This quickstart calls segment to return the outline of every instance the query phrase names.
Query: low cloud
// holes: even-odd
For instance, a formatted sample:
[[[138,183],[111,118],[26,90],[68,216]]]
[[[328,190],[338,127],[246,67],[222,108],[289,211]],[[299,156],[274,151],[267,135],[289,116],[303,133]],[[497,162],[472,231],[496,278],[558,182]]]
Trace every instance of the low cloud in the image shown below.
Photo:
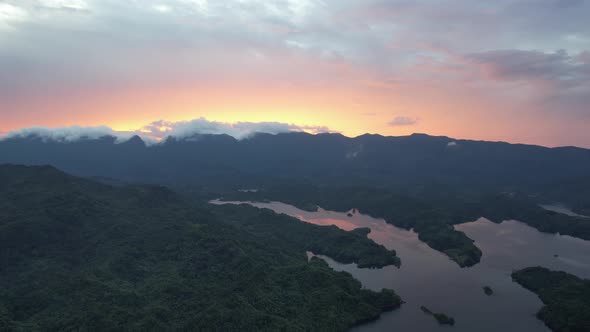
[[[141,128],[140,132],[156,139],[162,139],[169,136],[175,137],[180,139],[189,138],[195,135],[202,134],[226,134],[238,139],[242,139],[247,138],[256,133],[263,133],[274,134],[290,132],[308,132],[314,134],[326,132],[330,132],[329,128],[322,126],[305,126],[276,122],[239,122],[233,123],[210,121],[204,118],[200,118],[189,121],[172,122],[162,120],[153,122],[148,125]]]
[[[40,127],[30,127],[12,131],[0,136],[0,140],[5,139],[17,138],[38,137],[45,141],[72,142],[84,139],[98,139],[107,136],[115,137],[118,142],[124,142],[136,134],[149,144],[153,144],[168,137],[174,137],[180,139],[189,139],[197,135],[208,134],[217,135],[226,134],[238,139],[245,139],[257,133],[275,134],[293,132],[307,132],[313,134],[332,132],[328,127],[320,126],[307,126],[274,122],[241,122],[231,123],[212,121],[202,118],[193,120],[174,122],[162,120],[155,121],[135,131],[116,131],[106,126],[90,127],[73,126],[56,128]]]
[[[391,126],[411,126],[417,124],[418,120],[419,119],[415,118],[404,116],[398,116],[388,123]]]
[[[51,128],[38,126],[34,127],[25,128],[9,132],[2,139],[38,137],[45,141],[72,142],[84,139],[98,139],[107,136],[112,136],[117,137],[118,140],[124,140],[133,136],[129,133],[121,132],[117,132],[106,126],[90,127],[73,126],[69,127]]]

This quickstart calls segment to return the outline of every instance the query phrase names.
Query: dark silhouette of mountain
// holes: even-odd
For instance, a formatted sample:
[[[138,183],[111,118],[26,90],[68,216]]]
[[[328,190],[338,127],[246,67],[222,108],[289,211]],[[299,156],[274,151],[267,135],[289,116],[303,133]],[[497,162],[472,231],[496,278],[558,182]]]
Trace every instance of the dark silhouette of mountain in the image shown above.
[[[419,134],[401,137],[386,137],[378,135],[366,135],[350,138],[337,134],[286,133],[277,135],[259,134],[245,140],[237,140],[227,135],[196,135],[184,139],[168,138],[159,144],[148,146],[137,136],[124,143],[117,143],[115,138],[85,139],[73,142],[45,141],[39,137],[13,138],[0,141],[0,163],[14,163],[32,165],[48,164],[77,175],[115,178],[119,180],[173,184],[199,184],[229,182],[244,182],[257,183],[264,179],[276,178],[306,180],[318,183],[334,183],[349,182],[363,184],[437,184],[489,186],[518,186],[554,183],[569,178],[587,176],[590,168],[590,150],[572,147],[550,148],[529,145],[463,140]]]

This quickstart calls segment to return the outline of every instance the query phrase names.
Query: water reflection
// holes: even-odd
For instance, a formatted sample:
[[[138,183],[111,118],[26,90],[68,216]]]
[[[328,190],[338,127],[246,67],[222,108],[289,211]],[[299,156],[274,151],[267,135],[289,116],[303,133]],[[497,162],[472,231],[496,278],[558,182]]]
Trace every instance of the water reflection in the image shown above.
[[[553,235],[539,232],[523,223],[511,220],[505,221],[499,225],[482,218],[479,222],[457,225],[456,229],[463,231],[471,238],[476,240],[476,244],[484,253],[481,264],[506,271],[539,265],[555,270],[562,270],[584,278],[590,278],[590,242],[569,236]]]
[[[415,232],[396,228],[383,220],[356,213],[340,213],[323,210],[316,212],[303,211],[286,204],[273,202],[269,203],[247,203],[261,208],[265,208],[296,217],[303,221],[319,225],[335,225],[346,230],[367,226],[372,230],[368,237],[390,249],[395,249],[402,260],[402,268],[388,267],[381,269],[359,269],[353,264],[340,264],[327,257],[322,257],[336,270],[349,272],[367,288],[378,290],[385,288],[394,288],[407,303],[399,310],[386,314],[376,322],[358,327],[356,331],[411,331],[426,332],[452,329],[456,331],[520,331],[550,331],[534,315],[542,305],[538,298],[512,281],[510,275],[513,270],[529,266],[540,265],[553,269],[566,271],[590,279],[590,242],[564,236],[545,234],[516,221],[507,221],[500,224],[495,224],[483,218],[478,221],[455,226],[476,241],[476,245],[484,251],[481,263],[471,268],[461,269],[445,255],[432,249],[419,240]],[[444,312],[457,320],[455,327],[439,326],[432,317],[426,316],[419,308],[422,304],[436,312]],[[489,286],[496,292],[493,296],[485,296],[482,287]],[[235,204],[240,202],[224,202]]]
[[[539,205],[546,210],[551,211],[562,214],[574,217],[586,218],[590,218],[590,216],[586,216],[576,213],[566,206],[562,204],[558,203],[553,203],[555,204],[551,204]]]

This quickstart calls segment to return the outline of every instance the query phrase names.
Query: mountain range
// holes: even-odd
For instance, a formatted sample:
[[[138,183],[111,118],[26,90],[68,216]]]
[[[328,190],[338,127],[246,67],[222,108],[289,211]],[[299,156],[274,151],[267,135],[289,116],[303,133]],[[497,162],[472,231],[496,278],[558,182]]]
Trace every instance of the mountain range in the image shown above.
[[[590,166],[590,150],[573,147],[548,148],[539,146],[493,142],[464,140],[421,134],[398,137],[388,137],[368,134],[353,138],[337,134],[284,133],[280,134],[256,134],[248,138],[239,140],[227,135],[195,135],[184,139],[168,138],[156,144],[147,145],[138,135],[122,143],[110,135],[95,139],[81,139],[73,142],[48,140],[36,135],[8,138],[0,141],[0,163],[35,165],[52,165],[74,175],[112,178],[132,182],[173,184],[206,184],[210,183],[259,184],[265,181],[283,179],[332,184],[339,183],[381,185],[401,185],[432,184],[504,187],[546,185],[565,182],[580,182],[576,179],[587,177]]]

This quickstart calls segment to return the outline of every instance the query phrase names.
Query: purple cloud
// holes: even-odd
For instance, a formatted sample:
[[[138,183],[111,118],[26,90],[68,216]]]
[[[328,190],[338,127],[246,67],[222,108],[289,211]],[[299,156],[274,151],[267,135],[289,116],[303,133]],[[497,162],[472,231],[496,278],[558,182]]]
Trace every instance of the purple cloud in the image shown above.
[[[587,59],[587,52],[582,52],[573,56],[564,50],[548,53],[537,51],[513,50],[498,50],[467,55],[465,58],[477,67],[483,79],[500,83],[519,83],[529,90],[531,97],[540,109],[547,109],[590,117],[590,110],[588,106],[590,102],[590,63]]]
[[[417,124],[418,120],[419,119],[415,118],[404,116],[398,116],[388,123],[391,126],[411,126]]]

